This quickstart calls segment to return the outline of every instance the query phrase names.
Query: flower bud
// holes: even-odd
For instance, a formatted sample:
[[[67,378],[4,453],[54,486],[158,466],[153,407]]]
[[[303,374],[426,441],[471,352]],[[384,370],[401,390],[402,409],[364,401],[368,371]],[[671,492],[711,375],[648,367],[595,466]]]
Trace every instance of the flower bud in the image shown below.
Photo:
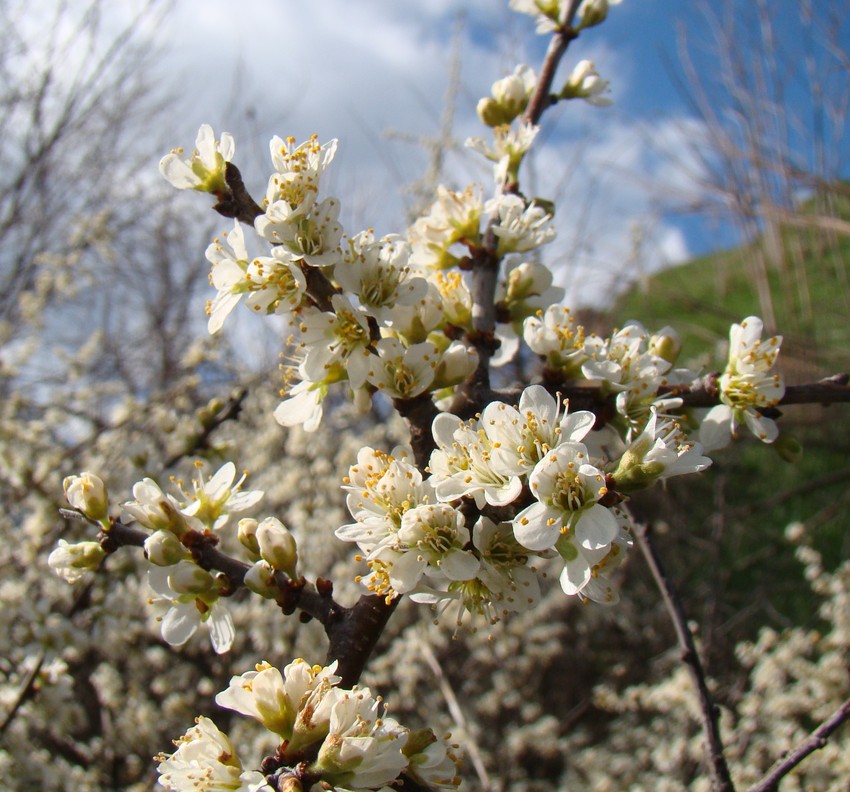
[[[260,556],[260,550],[256,535],[257,528],[259,524],[257,520],[252,518],[244,518],[238,521],[237,532],[237,536],[241,544],[254,556]]]
[[[648,348],[650,353],[657,355],[672,364],[676,361],[681,351],[682,346],[680,336],[672,327],[666,326],[656,333],[650,338]]]
[[[150,562],[158,566],[169,566],[177,564],[179,561],[188,559],[191,555],[172,532],[165,530],[159,530],[149,536],[144,543],[144,549],[145,555]]]
[[[270,517],[263,520],[256,529],[256,538],[262,558],[276,570],[284,571],[291,579],[297,578],[297,546],[294,538],[290,531],[276,518]]]
[[[466,380],[478,366],[478,356],[473,347],[467,347],[463,342],[453,342],[444,352],[436,369],[432,388],[437,389],[458,384]]]
[[[582,60],[574,68],[568,80],[563,87],[559,96],[563,99],[578,98],[584,99],[590,103],[599,106],[606,106],[612,103],[610,99],[603,95],[608,89],[609,82],[601,78],[592,61]]]
[[[57,547],[50,554],[48,558],[48,564],[53,571],[68,582],[73,583],[85,577],[86,573],[97,569],[106,554],[99,542],[91,541],[86,541],[75,544],[71,544],[61,538]]]
[[[180,561],[168,576],[168,586],[177,594],[188,594],[199,595],[208,592],[214,585],[214,580],[211,574],[191,561]]]
[[[579,23],[576,29],[581,30],[585,28],[595,26],[603,22],[607,17],[609,10],[609,6],[619,4],[620,0],[583,0],[577,11],[577,15]]]
[[[63,484],[66,499],[71,506],[81,512],[92,520],[99,521],[106,519],[108,511],[108,499],[105,484],[97,475],[89,472],[83,472],[83,474],[66,477]]]
[[[244,582],[247,588],[253,592],[267,599],[275,599],[279,591],[274,579],[274,571],[267,561],[260,560],[253,564],[251,568],[247,571],[244,578]]]
[[[497,101],[490,97],[480,99],[477,105],[476,111],[481,121],[486,125],[490,127],[496,127],[510,122],[513,119],[508,118],[504,110]]]
[[[437,738],[433,731],[429,728],[424,728],[415,730],[409,732],[405,746],[402,750],[405,756],[410,757],[425,750],[432,744],[436,742]]]

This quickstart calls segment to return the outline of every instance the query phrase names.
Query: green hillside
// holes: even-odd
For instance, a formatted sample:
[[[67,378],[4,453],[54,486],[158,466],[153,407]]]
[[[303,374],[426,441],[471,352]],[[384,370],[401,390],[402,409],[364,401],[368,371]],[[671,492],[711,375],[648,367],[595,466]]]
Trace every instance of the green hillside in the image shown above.
[[[731,639],[741,637],[766,624],[779,628],[792,624],[815,624],[817,603],[806,590],[793,549],[784,536],[788,524],[802,522],[805,540],[822,551],[829,568],[850,556],[850,410],[849,405],[788,407],[780,423],[783,433],[799,438],[805,449],[802,460],[794,464],[784,461],[774,449],[743,436],[733,448],[714,454],[715,466],[698,481],[672,482],[664,492],[650,491],[641,507],[668,529],[664,540],[697,619],[703,619],[720,656]],[[787,229],[782,232],[782,256],[768,265],[767,277],[777,330],[785,338],[780,362],[787,383],[808,381],[850,369],[850,236]],[[751,245],[701,258],[647,278],[621,297],[611,316],[616,324],[635,318],[654,331],[668,324],[681,332],[684,360],[697,361],[704,371],[721,368],[729,325],[750,314],[763,315],[753,275],[766,244],[761,239]]]

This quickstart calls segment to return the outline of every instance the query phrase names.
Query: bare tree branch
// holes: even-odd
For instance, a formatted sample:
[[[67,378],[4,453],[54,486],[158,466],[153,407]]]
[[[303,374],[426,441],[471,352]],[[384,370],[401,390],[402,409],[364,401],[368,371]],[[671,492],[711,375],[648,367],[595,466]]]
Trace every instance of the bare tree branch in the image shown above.
[[[664,568],[654,543],[649,524],[640,522],[636,527],[635,539],[646,560],[673,623],[681,651],[681,659],[688,667],[698,698],[712,781],[715,792],[733,792],[734,788],[726,761],[719,726],[719,710],[710,693],[700,659],[689,627],[684,609],[675,586]]]
[[[777,789],[780,781],[809,755],[825,746],[830,735],[838,729],[842,724],[850,719],[850,699],[848,699],[825,721],[813,731],[811,735],[796,748],[774,764],[762,780],[749,788],[748,792],[772,792]]]

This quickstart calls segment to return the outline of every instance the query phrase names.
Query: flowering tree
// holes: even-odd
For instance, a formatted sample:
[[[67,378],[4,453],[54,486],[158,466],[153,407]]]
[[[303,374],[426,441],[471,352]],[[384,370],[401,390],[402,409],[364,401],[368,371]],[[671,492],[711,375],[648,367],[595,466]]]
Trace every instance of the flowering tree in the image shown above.
[[[521,64],[478,103],[478,116],[491,133],[468,144],[493,164],[493,187],[438,188],[430,209],[402,234],[377,238],[371,230],[347,235],[338,221],[341,201],[323,193],[323,177],[336,153],[337,141],[271,139],[272,173],[261,201],[250,196],[234,163],[234,140],[203,125],[191,154],[177,148],[163,158],[159,169],[172,186],[213,194],[216,211],[234,223],[206,249],[215,295],[208,305],[208,332],[218,334],[240,302],[256,314],[279,317],[288,327],[280,403],[269,410],[282,428],[316,433],[343,411],[327,407],[346,399],[360,412],[394,410],[409,434],[405,443],[355,449],[342,485],[350,522],[322,525],[311,552],[324,548],[331,535],[357,547],[359,593],[347,607],[336,592],[349,582],[306,574],[304,525],[285,526],[277,515],[263,512],[264,491],[248,488],[231,460],[208,477],[201,463],[192,482],[163,484],[158,469],[136,482],[126,499],[107,491],[104,472],[82,472],[65,478],[66,517],[96,529],[97,535],[74,543],[62,538],[47,563],[69,583],[84,585],[107,558],[128,547],[142,548],[154,615],[166,644],[184,647],[200,629],[218,656],[233,649],[237,624],[229,604],[251,592],[252,602],[322,626],[327,655],[273,665],[263,657],[221,686],[214,703],[260,724],[250,756],[218,727],[222,715],[200,715],[169,754],[158,755],[159,783],[167,789],[311,790],[454,789],[462,783],[459,745],[437,728],[406,726],[387,714],[382,698],[358,682],[402,599],[431,608],[459,636],[467,627],[521,618],[550,596],[549,578],[557,575],[560,594],[598,607],[619,605],[618,573],[636,544],[648,563],[673,621],[702,726],[704,781],[711,789],[730,789],[744,776],[728,765],[720,716],[680,599],[663,565],[649,525],[635,512],[634,495],[670,478],[700,473],[712,464],[711,455],[745,432],[768,444],[781,443],[778,405],[850,400],[845,376],[788,388],[776,368],[782,338],[765,333],[761,319],[750,315],[731,327],[725,370],[705,375],[676,365],[681,346],[673,328],[652,332],[632,321],[605,337],[588,332],[559,300],[564,296],[533,252],[554,238],[553,206],[523,194],[520,166],[535,143],[541,117],[552,104],[575,99],[605,105],[607,84],[588,60],[578,63],[559,89],[556,71],[572,40],[604,22],[615,0],[511,0],[512,9],[535,17],[538,33],[551,39],[540,71]],[[845,699],[790,753],[754,783],[753,789],[771,789],[850,717],[846,668],[834,678]],[[202,430],[180,454],[210,446],[210,436],[242,407],[242,396],[201,416]],[[497,372],[519,356],[539,358],[540,381],[499,389]],[[810,554],[811,577],[846,604],[843,572],[829,577]],[[841,605],[832,604],[836,643],[839,639]]]

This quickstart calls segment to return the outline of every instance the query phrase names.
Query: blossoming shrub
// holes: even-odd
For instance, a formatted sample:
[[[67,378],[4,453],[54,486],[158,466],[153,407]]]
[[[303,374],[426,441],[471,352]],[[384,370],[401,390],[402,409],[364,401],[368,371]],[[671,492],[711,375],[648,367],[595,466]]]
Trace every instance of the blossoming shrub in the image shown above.
[[[747,431],[764,444],[781,444],[777,406],[787,393],[777,362],[783,337],[770,334],[756,315],[732,324],[724,370],[707,374],[681,365],[677,332],[628,321],[603,336],[587,331],[560,302],[564,293],[534,254],[555,236],[552,204],[521,191],[521,165],[537,139],[542,112],[559,101],[582,100],[604,107],[607,84],[588,61],[578,63],[561,89],[554,88],[555,70],[570,40],[605,20],[613,0],[541,3],[512,0],[513,9],[536,17],[538,32],[552,34],[552,46],[540,74],[521,64],[477,108],[493,139],[471,139],[469,147],[494,163],[492,195],[476,184],[459,191],[441,187],[429,209],[402,234],[347,233],[339,221],[341,200],[324,192],[339,142],[272,137],[271,174],[260,203],[249,196],[235,163],[235,140],[202,125],[191,153],[176,148],[162,159],[160,172],[175,188],[210,193],[233,227],[212,241],[206,252],[214,294],[207,307],[209,333],[223,332],[232,313],[242,306],[287,328],[279,404],[261,410],[282,428],[258,428],[238,439],[261,446],[256,478],[237,473],[239,443],[209,450],[216,465],[200,463],[186,479],[145,470],[131,486],[107,484],[91,466],[63,480],[69,516],[97,530],[97,540],[62,541],[47,560],[54,572],[79,587],[134,546],[145,554],[121,562],[127,594],[138,596],[143,568],[149,618],[167,644],[199,656],[207,638],[215,657],[254,654],[250,665],[209,658],[195,679],[219,706],[242,717],[200,715],[169,752],[158,754],[158,781],[166,789],[290,790],[456,789],[462,782],[458,739],[428,724],[403,724],[361,678],[379,640],[404,600],[398,629],[410,634],[434,674],[441,665],[414,626],[416,607],[457,634],[514,620],[534,629],[501,635],[517,652],[506,664],[522,674],[499,680],[522,726],[486,741],[483,721],[467,724],[449,681],[441,684],[482,785],[487,772],[481,754],[493,757],[504,743],[519,757],[547,732],[550,742],[518,763],[531,777],[570,779],[583,765],[570,757],[569,712],[549,711],[548,689],[559,686],[558,703],[577,693],[575,658],[554,662],[555,615],[569,602],[617,607],[624,563],[638,543],[667,602],[700,700],[712,785],[730,786],[713,708],[692,637],[645,525],[635,514],[641,492],[709,469],[713,454]],[[395,412],[404,419],[406,436],[328,440],[326,426],[352,416],[338,404],[349,401],[360,414]],[[636,764],[672,783],[688,783],[687,728]],[[323,483],[343,451],[349,460],[335,503],[306,514],[303,506],[316,482],[305,462],[322,470]],[[525,355],[540,359],[539,381],[495,391],[492,370]],[[281,630],[275,623],[298,612],[301,623],[318,622],[328,640],[327,657],[317,663],[314,632],[304,659],[294,647],[293,619]],[[585,669],[587,696],[575,705],[629,710],[602,686],[591,700],[596,677]],[[309,454],[284,452],[284,431],[316,437]],[[327,550],[333,537],[358,549],[328,577],[324,569],[340,550]],[[761,729],[746,707],[737,713],[742,731]],[[611,764],[603,783],[620,783],[626,772]],[[99,650],[82,663],[100,658],[107,681],[116,672]],[[403,690],[414,669],[399,665],[396,685]],[[847,682],[829,665],[836,691]],[[143,640],[137,623],[126,637]],[[407,693],[420,710],[420,690]]]

